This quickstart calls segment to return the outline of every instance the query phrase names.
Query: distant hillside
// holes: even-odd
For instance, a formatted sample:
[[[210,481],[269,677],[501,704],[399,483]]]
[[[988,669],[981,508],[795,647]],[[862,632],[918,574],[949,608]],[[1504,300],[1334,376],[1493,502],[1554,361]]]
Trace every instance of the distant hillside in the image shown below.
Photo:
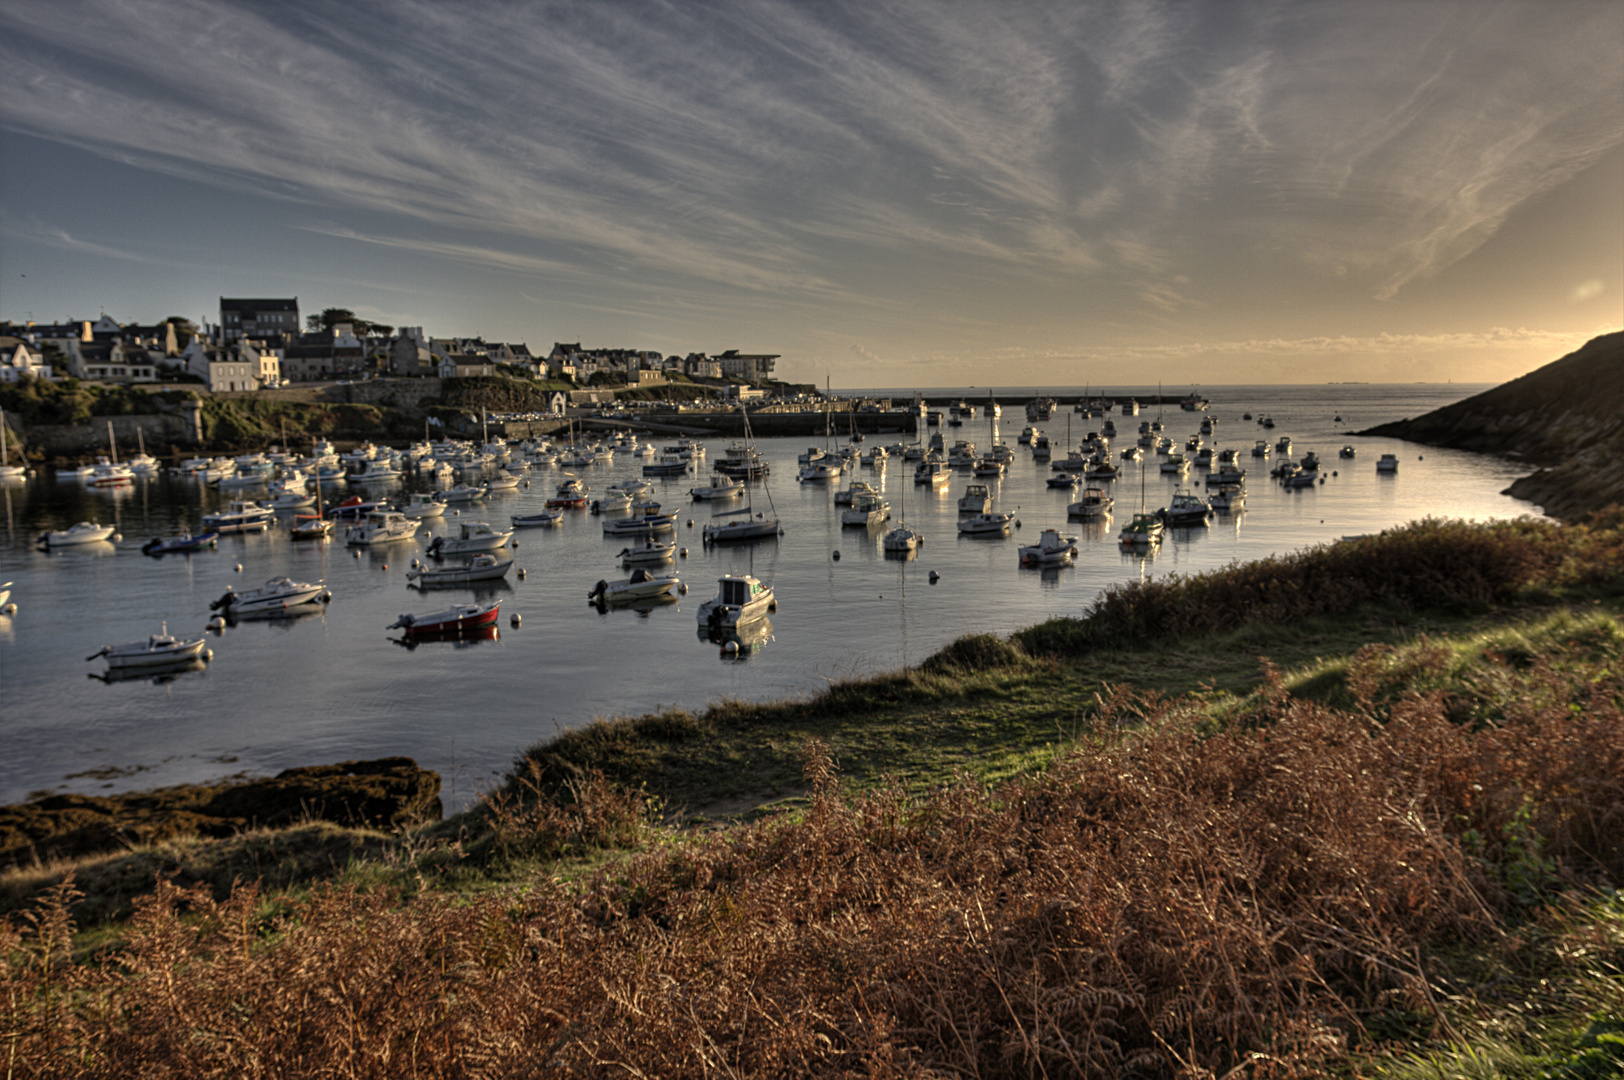
[[[1539,504],[1552,516],[1572,520],[1608,504],[1624,503],[1624,470],[1619,467],[1624,450],[1624,331],[1597,337],[1575,352],[1508,383],[1423,416],[1382,425],[1361,433],[1396,437],[1423,444],[1499,454],[1528,461],[1542,470],[1515,482],[1507,493]]]

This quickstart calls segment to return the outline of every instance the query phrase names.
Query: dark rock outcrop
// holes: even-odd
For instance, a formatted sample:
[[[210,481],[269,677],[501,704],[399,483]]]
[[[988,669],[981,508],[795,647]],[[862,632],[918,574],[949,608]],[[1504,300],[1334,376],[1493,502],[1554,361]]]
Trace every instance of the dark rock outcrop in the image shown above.
[[[1540,471],[1516,481],[1505,493],[1539,504],[1551,516],[1573,521],[1608,505],[1624,502],[1624,469],[1618,465],[1624,452],[1624,331],[1595,338],[1577,351],[1506,384],[1417,418],[1381,425],[1359,434],[1397,437],[1419,443],[1509,456],[1540,467]]]
[[[55,795],[0,809],[0,867],[103,853],[189,835],[223,837],[254,827],[281,827],[304,821],[327,821],[348,826],[389,828],[442,817],[439,774],[419,768],[411,758],[395,757],[285,770],[273,778],[176,787],[113,796]]]

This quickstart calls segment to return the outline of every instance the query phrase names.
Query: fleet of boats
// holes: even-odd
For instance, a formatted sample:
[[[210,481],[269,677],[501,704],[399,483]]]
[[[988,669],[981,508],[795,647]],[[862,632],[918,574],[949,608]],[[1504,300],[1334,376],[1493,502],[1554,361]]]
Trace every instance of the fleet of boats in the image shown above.
[[[410,463],[416,474],[436,477],[437,491],[414,493],[400,501],[354,495],[322,511],[322,486],[338,483],[385,484],[401,479],[403,459],[377,447],[362,447],[341,458],[319,441],[308,460],[285,455],[189,460],[181,468],[226,490],[269,485],[271,500],[233,499],[202,517],[198,531],[150,539],[140,550],[151,555],[191,553],[217,547],[220,535],[273,528],[280,512],[317,508],[294,517],[288,533],[295,539],[323,539],[343,520],[346,544],[364,548],[416,539],[427,521],[445,516],[448,506],[475,503],[521,486],[520,476],[536,464],[587,465],[610,461],[615,449],[643,454],[632,435],[612,448],[583,442],[554,450],[487,439],[477,450],[431,445]],[[934,487],[948,484],[957,469],[974,473],[957,502],[957,531],[968,536],[1007,537],[1020,523],[1012,511],[995,509],[998,483],[1015,455],[991,430],[986,454],[962,438],[948,448],[938,431],[927,445],[871,446],[859,455],[857,434],[841,449],[810,447],[801,457],[800,479],[811,482],[832,480],[859,466],[884,471],[890,457],[916,461],[913,484]],[[1122,548],[1140,552],[1159,544],[1168,528],[1204,527],[1215,515],[1239,513],[1246,504],[1246,476],[1236,449],[1217,447],[1218,419],[1208,414],[1181,452],[1158,420],[1140,422],[1137,440],[1121,453],[1122,461],[1141,461],[1141,450],[1161,456],[1157,471],[1184,477],[1193,465],[1205,472],[1210,498],[1181,487],[1160,510],[1143,506],[1148,461],[1141,465],[1141,508],[1120,531]],[[687,589],[675,573],[664,569],[677,555],[677,542],[657,535],[674,531],[679,517],[649,500],[650,481],[632,478],[611,486],[590,505],[603,516],[603,534],[636,539],[616,556],[629,573],[625,580],[599,580],[587,596],[598,605],[672,601]],[[428,564],[415,560],[406,580],[416,588],[502,580],[514,564],[501,556],[518,528],[559,525],[568,510],[586,508],[590,487],[566,471],[542,512],[511,515],[507,529],[482,521],[462,521],[427,545]],[[714,513],[700,531],[705,544],[773,538],[783,534],[768,486],[769,466],[757,449],[744,412],[744,439],[726,448],[706,482],[689,489],[694,501],[745,500],[742,508]],[[1069,491],[1086,479],[1091,482],[1067,508],[1068,517],[1091,521],[1110,519],[1116,502],[1107,486],[1123,474],[1109,447],[1117,427],[1109,416],[1074,447],[1069,443],[1064,458],[1052,463],[1048,486]],[[230,590],[208,606],[226,620],[315,610],[333,598],[326,585],[279,576],[250,591]],[[697,608],[702,633],[733,632],[761,621],[777,606],[772,586],[748,574],[723,574],[714,597]],[[109,669],[153,669],[207,659],[203,638],[179,639],[166,628],[142,642],[106,647],[88,659],[105,658]],[[501,600],[454,604],[439,611],[403,615],[388,627],[413,640],[493,630]],[[872,530],[891,520],[891,505],[874,485],[856,478],[833,494],[843,526]],[[1273,444],[1258,439],[1250,450],[1255,459],[1282,458],[1270,475],[1292,488],[1326,480],[1317,453],[1292,462],[1292,440],[1284,435]],[[1021,566],[1060,566],[1077,559],[1079,538],[1049,526],[1016,551]],[[684,439],[641,468],[649,476],[688,474],[705,458],[704,446]],[[47,549],[115,540],[114,526],[81,522],[38,536]],[[93,486],[122,485],[137,470],[134,464],[119,465],[109,424],[109,456],[71,475]],[[926,538],[901,515],[878,539],[882,552],[915,555]],[[1017,441],[1040,463],[1052,453],[1048,435],[1028,424]],[[494,476],[440,487],[443,469],[499,468]],[[0,415],[0,476],[19,474],[7,460],[4,419]],[[1039,401],[1026,414],[1041,423],[1053,407]],[[1376,471],[1397,472],[1397,456],[1383,454]],[[1208,404],[1193,393],[1180,406],[1200,413]],[[1107,410],[1092,405],[1076,409],[1092,420]],[[142,447],[139,472],[156,468]],[[963,405],[951,412],[961,422],[975,410]],[[1338,456],[1351,461],[1357,450],[1345,444]],[[768,502],[764,511],[754,505],[758,493]]]

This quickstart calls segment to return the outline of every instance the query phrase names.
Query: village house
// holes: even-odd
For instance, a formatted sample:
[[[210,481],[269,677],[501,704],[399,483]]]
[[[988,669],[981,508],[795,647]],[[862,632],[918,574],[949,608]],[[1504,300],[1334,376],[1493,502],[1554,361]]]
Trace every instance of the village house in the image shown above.
[[[223,344],[231,344],[242,338],[269,340],[285,339],[299,334],[301,329],[297,298],[273,299],[253,299],[220,297],[220,331]]]
[[[330,330],[303,333],[296,336],[282,350],[282,378],[286,381],[311,381],[358,377],[367,370],[365,343],[353,333],[353,324],[339,322]]]
[[[743,354],[735,349],[729,349],[715,358],[720,365],[722,377],[742,379],[752,383],[760,383],[772,375],[775,360],[780,358],[780,354]]]
[[[30,347],[29,343],[15,336],[5,335],[0,337],[0,382],[15,383],[26,377],[38,378],[49,381],[52,377],[50,365],[45,362],[41,353]]]

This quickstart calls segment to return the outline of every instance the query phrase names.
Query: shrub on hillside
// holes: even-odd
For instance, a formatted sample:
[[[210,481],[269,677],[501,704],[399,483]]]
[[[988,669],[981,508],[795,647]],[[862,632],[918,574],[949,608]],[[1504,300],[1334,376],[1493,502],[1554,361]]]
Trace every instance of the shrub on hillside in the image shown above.
[[[1430,519],[1369,536],[1193,575],[1175,575],[1108,586],[1082,617],[1053,619],[1013,635],[1013,640],[1032,655],[1061,655],[1118,644],[1169,640],[1228,631],[1250,623],[1285,624],[1306,618],[1344,614],[1368,604],[1408,609],[1472,610],[1511,599],[1524,590],[1593,582],[1624,575],[1619,511],[1578,529],[1528,518],[1484,524]]]
[[[1263,723],[1206,731],[1200,703],[1114,697],[1143,727],[1082,745],[1047,771],[992,790],[968,781],[915,801],[898,788],[842,799],[825,753],[807,753],[808,812],[658,846],[571,887],[543,876],[518,893],[464,898],[326,888],[269,905],[249,886],[224,901],[159,882],[112,954],[74,957],[65,888],[24,919],[0,923],[0,1027],[19,1075],[624,1075],[1289,1076],[1321,1073],[1391,1016],[1440,1017],[1423,956],[1470,941],[1508,941],[1534,912],[1565,904],[1567,890],[1619,887],[1624,816],[1624,679],[1615,657],[1597,656],[1559,674],[1537,662],[1510,674],[1499,724],[1456,724],[1447,693],[1416,694],[1379,704],[1359,677],[1349,709],[1290,698],[1276,684],[1262,697]],[[627,795],[602,790],[519,822],[511,843],[591,843],[629,826]]]

